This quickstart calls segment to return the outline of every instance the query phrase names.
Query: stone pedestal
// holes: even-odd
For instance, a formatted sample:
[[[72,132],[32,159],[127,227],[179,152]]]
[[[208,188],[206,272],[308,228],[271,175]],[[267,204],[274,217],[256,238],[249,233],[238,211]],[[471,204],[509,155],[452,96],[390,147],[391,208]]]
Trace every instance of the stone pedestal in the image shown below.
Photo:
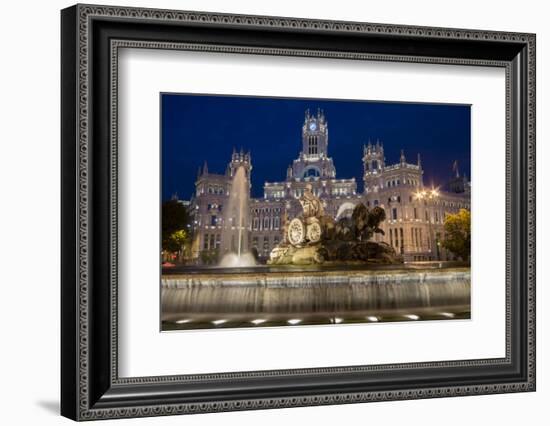
[[[371,241],[360,242],[352,241],[346,241],[330,240],[318,244],[299,247],[288,245],[276,247],[272,250],[268,264],[275,265],[287,265],[291,264],[296,265],[352,263],[398,264],[403,262],[402,257],[396,253],[392,247],[385,243],[379,243]]]

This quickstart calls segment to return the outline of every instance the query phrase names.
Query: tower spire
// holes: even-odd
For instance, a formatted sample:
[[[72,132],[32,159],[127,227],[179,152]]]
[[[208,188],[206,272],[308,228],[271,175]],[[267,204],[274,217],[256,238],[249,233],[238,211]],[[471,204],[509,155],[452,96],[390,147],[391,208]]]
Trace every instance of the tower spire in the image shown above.
[[[460,177],[459,172],[458,164],[458,160],[455,160],[453,163],[452,169],[454,173],[456,178]]]
[[[405,150],[401,149],[400,162],[403,164],[405,164],[406,160],[405,156],[404,151]]]
[[[203,167],[203,173],[201,174],[205,175],[208,175],[208,169],[207,162],[205,159]]]
[[[417,164],[420,169],[421,166],[421,157],[419,152],[417,155]]]

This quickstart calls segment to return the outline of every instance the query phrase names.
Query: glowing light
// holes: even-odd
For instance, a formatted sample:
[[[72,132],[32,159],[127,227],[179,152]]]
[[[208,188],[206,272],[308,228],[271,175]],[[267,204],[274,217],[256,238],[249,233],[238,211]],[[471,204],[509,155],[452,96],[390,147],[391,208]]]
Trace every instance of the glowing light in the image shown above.
[[[442,312],[441,315],[448,318],[454,318],[455,316],[455,314],[447,312]]]
[[[407,318],[411,320],[418,320],[420,317],[417,315],[411,314],[409,315],[403,315]]]
[[[224,255],[221,261],[219,266],[224,267],[246,267],[255,266],[256,262],[254,256],[250,253],[243,253],[239,256],[238,254],[234,253],[229,253]]]
[[[287,321],[290,325],[295,325],[300,323],[301,321],[302,323],[302,319],[291,319]]]
[[[225,323],[228,321],[225,319],[219,319],[221,320],[216,320],[212,321],[212,324],[217,325],[215,326],[220,325]]]
[[[191,320],[189,319],[184,319],[176,321],[177,324],[183,324],[191,322]]]
[[[344,321],[343,320],[342,318],[334,318],[333,321],[333,323],[338,324]]]
[[[252,320],[251,323],[255,324],[253,325],[258,325],[263,323],[267,321],[266,319],[254,319],[256,320]]]
[[[370,316],[366,317],[367,320],[371,322],[378,322],[379,320],[379,318],[375,316]]]

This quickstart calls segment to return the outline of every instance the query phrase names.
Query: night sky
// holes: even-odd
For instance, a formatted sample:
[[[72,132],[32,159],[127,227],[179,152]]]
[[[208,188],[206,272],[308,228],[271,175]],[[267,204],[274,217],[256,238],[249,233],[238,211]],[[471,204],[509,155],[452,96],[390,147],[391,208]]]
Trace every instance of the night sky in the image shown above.
[[[324,110],[329,130],[328,155],[333,158],[336,169],[336,178],[356,178],[358,191],[362,191],[362,146],[370,139],[374,143],[378,138],[384,145],[386,165],[399,162],[400,150],[404,148],[408,163],[416,163],[417,153],[421,154],[425,185],[441,186],[451,177],[453,161],[458,160],[460,173],[470,177],[470,106],[459,105],[396,103],[310,99],[271,98],[228,96],[169,94],[161,94],[162,142],[162,198],[167,201],[175,192],[180,199],[189,200],[193,192],[198,168],[207,160],[209,172],[223,174],[230,159],[233,147],[250,151],[252,158],[252,196],[263,197],[263,185],[265,181],[284,181],[289,163],[297,157],[301,149],[301,129],[306,108],[315,114],[318,107]]]

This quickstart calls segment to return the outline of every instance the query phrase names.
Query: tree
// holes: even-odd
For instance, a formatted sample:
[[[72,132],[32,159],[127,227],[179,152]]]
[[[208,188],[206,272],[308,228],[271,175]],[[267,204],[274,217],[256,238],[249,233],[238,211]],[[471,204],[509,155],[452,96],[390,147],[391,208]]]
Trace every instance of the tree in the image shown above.
[[[162,249],[171,253],[181,252],[183,245],[190,240],[189,226],[191,219],[189,214],[185,206],[177,200],[172,200],[162,203]]]
[[[173,232],[172,234],[168,236],[167,241],[163,245],[163,249],[170,252],[178,252],[182,250],[183,245],[187,242],[188,236],[187,231],[183,230],[178,230]]]
[[[470,211],[465,209],[460,209],[457,214],[448,214],[445,218],[444,224],[445,236],[442,243],[443,247],[462,259],[464,261],[469,261],[471,250],[471,218]]]

